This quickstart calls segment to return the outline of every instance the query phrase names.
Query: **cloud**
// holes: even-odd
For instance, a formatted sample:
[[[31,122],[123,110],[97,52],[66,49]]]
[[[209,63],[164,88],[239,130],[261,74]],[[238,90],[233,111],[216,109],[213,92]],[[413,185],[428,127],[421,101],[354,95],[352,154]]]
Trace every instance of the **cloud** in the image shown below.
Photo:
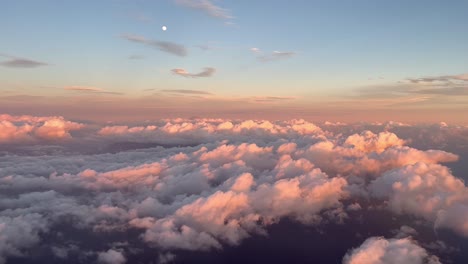
[[[399,214],[407,213],[413,215],[419,216],[433,222],[436,228],[450,228],[464,236],[468,236],[468,228],[465,223],[468,223],[468,190],[463,181],[453,176],[447,168],[438,164],[427,164],[419,162],[412,165],[407,165],[401,168],[384,173],[381,177],[372,182],[369,187],[372,195],[378,198],[384,198],[388,199],[389,209]]]
[[[156,48],[164,52],[183,57],[188,55],[187,49],[182,45],[175,43],[166,41],[162,41],[146,39],[145,37],[136,35],[122,35],[121,37],[129,41],[146,45],[152,47]]]
[[[303,120],[274,121],[197,118],[188,119],[171,118],[134,124],[81,124],[58,117],[46,117],[2,115],[1,119],[14,128],[0,128],[0,132],[8,131],[0,154],[0,261],[21,256],[26,259],[36,257],[29,253],[46,248],[65,262],[79,254],[85,262],[121,263],[141,261],[145,255],[162,262],[171,261],[176,256],[182,262],[187,251],[215,251],[220,255],[222,249],[243,244],[246,239],[270,239],[266,235],[286,221],[307,229],[313,235],[327,225],[340,224],[339,230],[354,232],[347,224],[357,221],[367,223],[369,214],[375,217],[405,216],[405,226],[398,225],[369,235],[390,230],[400,239],[371,238],[360,247],[347,253],[344,263],[354,263],[371,256],[382,261],[393,258],[401,262],[413,260],[437,260],[408,236],[431,233],[432,228],[453,230],[453,236],[466,236],[468,187],[440,162],[457,161],[457,155],[431,148],[451,142],[458,145],[466,139],[468,129],[444,124],[416,126],[394,122],[370,124],[319,125]],[[77,244],[76,249],[57,248],[65,243]],[[137,250],[148,247],[145,253]],[[429,240],[419,245],[429,245]]]
[[[353,251],[347,253],[343,260],[343,264],[411,264],[415,263],[428,264],[441,264],[437,256],[431,255],[423,248],[410,238],[394,239],[387,239],[380,237],[370,237],[360,247],[352,250]]]
[[[259,61],[266,62],[280,60],[290,58],[296,55],[296,53],[291,51],[272,51],[274,52],[268,54],[264,52],[258,48],[250,48],[250,51],[256,56]]]
[[[387,132],[382,132],[377,135],[369,131],[365,131],[360,134],[355,134],[348,137],[345,142],[345,145],[349,145],[353,147],[362,151],[369,152],[374,151],[378,153],[382,153],[382,152],[390,147],[397,146],[402,146],[405,144],[404,140],[401,140],[396,134]]]
[[[44,117],[22,116],[0,115],[0,143],[23,142],[25,143],[43,139],[49,139],[53,140],[70,138],[71,136],[69,132],[74,130],[78,130],[84,127],[83,124],[67,121],[62,117]]]
[[[161,90],[162,92],[169,93],[185,94],[198,95],[212,95],[212,93],[204,91],[196,90],[177,89],[164,89],[166,90]]]
[[[103,89],[95,87],[89,86],[67,86],[62,89],[69,91],[72,91],[88,93],[106,94],[121,95],[123,94],[118,92],[107,91]]]
[[[444,95],[453,96],[468,95],[468,86],[464,87],[452,87],[440,88],[424,89],[413,91],[411,92],[414,93],[424,94],[431,95]]]
[[[84,86],[66,86],[68,87],[64,87],[64,90],[76,91],[93,92],[100,92],[104,91],[103,89],[94,87]]]
[[[131,60],[140,60],[145,58],[144,56],[140,55],[131,55],[127,58]]]
[[[190,8],[192,9],[201,11],[206,14],[212,17],[222,19],[231,19],[233,18],[229,11],[229,10],[226,9],[221,7],[214,4],[213,1],[207,0],[175,0],[175,2],[179,5]]]
[[[417,78],[410,78],[394,83],[389,83],[384,85],[364,87],[357,90],[357,95],[350,97],[357,101],[365,99],[368,106],[371,101],[381,105],[385,104],[390,107],[411,107],[415,106],[441,108],[442,106],[449,107],[465,105],[468,103],[468,74],[461,74],[459,75],[452,75]]]
[[[11,68],[34,68],[42,66],[46,66],[49,64],[42,62],[28,59],[20,58],[14,58],[12,57],[11,59],[3,62],[0,62],[0,65]]]
[[[218,47],[207,45],[197,45],[194,47],[196,47],[204,51],[213,50],[218,49]]]
[[[463,82],[468,82],[468,73],[464,74],[456,75],[449,75],[432,77],[414,78],[410,78],[406,80],[410,82],[416,84],[433,83],[438,83],[436,82],[442,83]]]
[[[216,71],[216,69],[211,67],[205,67],[204,70],[198,73],[194,74],[188,72],[184,69],[180,68],[173,69],[170,71],[177,75],[185,77],[191,77],[195,78],[202,77],[209,77],[213,76]]]
[[[98,261],[99,263],[108,264],[122,264],[126,263],[126,259],[122,253],[118,251],[111,249],[110,249],[107,251],[98,253]]]
[[[296,98],[296,97],[278,96],[265,96],[261,97],[255,97],[252,99],[256,102],[277,102],[284,101],[295,100]]]

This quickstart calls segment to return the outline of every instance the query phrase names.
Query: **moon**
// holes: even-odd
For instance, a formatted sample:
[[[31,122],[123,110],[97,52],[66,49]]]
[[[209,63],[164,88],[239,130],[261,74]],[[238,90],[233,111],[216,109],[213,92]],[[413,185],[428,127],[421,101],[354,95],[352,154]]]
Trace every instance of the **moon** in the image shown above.
[[[162,26],[162,30],[165,31],[167,30],[167,27],[166,26]]]

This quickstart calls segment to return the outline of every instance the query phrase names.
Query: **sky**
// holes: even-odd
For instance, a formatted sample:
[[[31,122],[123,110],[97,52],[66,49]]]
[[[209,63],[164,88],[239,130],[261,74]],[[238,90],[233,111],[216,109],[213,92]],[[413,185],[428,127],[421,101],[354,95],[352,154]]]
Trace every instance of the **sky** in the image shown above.
[[[180,0],[26,1],[2,1],[0,13],[0,30],[3,36],[0,45],[0,111],[13,114],[28,114],[37,113],[100,121],[196,116],[277,119],[306,118],[314,120],[353,121],[363,120],[428,122],[439,121],[466,123],[466,117],[460,113],[468,110],[468,35],[464,33],[468,22],[466,1],[452,1],[448,4],[440,1],[239,1]]]
[[[468,33],[468,1],[396,0],[256,0],[0,0],[0,264],[31,264],[40,263],[95,264],[270,263],[413,264],[468,263]]]

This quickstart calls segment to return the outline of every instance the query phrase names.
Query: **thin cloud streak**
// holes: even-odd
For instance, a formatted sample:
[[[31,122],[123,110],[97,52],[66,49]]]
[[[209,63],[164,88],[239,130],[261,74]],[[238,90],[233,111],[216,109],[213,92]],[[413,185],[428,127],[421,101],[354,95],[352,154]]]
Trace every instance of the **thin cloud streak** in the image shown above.
[[[203,77],[209,77],[213,76],[216,71],[216,69],[211,67],[205,67],[204,70],[198,73],[194,74],[190,73],[184,69],[182,68],[176,68],[171,70],[171,72],[177,75],[185,77],[190,77],[194,78]]]
[[[179,56],[184,57],[188,55],[188,52],[185,46],[176,43],[165,41],[151,40],[144,37],[142,36],[125,34],[120,37],[122,38],[132,42],[138,43],[155,48],[156,48],[164,52]]]
[[[262,97],[255,97],[252,99],[256,102],[280,102],[294,100],[296,99],[296,97],[280,96],[264,96]]]
[[[212,93],[204,91],[197,90],[179,89],[169,90],[171,89],[163,89],[165,90],[161,90],[161,92],[170,93],[186,94],[199,95],[213,95]]]
[[[253,48],[248,49],[256,56],[259,61],[264,62],[274,61],[283,59],[287,59],[292,57],[296,55],[296,53],[291,51],[274,51],[271,53],[266,53],[261,50],[261,49],[253,47]]]
[[[47,66],[48,64],[43,62],[22,58],[17,58],[10,56],[3,55],[3,57],[7,57],[11,59],[8,60],[0,63],[1,66],[12,68],[34,68],[42,66]]]
[[[77,91],[94,92],[100,92],[105,90],[98,88],[94,87],[80,86],[68,86],[63,88],[65,89],[63,90]]]
[[[63,89],[69,91],[73,91],[80,92],[98,94],[105,94],[122,95],[123,93],[108,91],[100,88],[87,86],[68,86],[63,88]]]
[[[233,17],[228,10],[219,6],[215,5],[212,1],[206,0],[175,0],[175,1],[178,5],[182,6],[196,10],[201,11],[207,15],[208,15],[215,18],[222,19],[232,19]]]
[[[440,82],[445,83],[459,82],[468,82],[468,73],[464,73],[466,74],[454,75],[449,75],[432,77],[414,78],[408,78],[407,81],[408,81],[415,84],[428,83]]]

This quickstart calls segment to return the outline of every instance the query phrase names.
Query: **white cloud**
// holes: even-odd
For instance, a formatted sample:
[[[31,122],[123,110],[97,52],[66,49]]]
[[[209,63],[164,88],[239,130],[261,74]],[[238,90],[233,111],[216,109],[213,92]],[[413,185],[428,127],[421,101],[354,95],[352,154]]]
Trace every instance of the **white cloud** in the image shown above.
[[[438,257],[429,254],[425,249],[421,247],[414,241],[409,238],[395,239],[387,239],[380,237],[371,237],[365,241],[360,247],[352,250],[343,258],[343,264],[412,264],[416,263],[425,264],[440,264]]]

